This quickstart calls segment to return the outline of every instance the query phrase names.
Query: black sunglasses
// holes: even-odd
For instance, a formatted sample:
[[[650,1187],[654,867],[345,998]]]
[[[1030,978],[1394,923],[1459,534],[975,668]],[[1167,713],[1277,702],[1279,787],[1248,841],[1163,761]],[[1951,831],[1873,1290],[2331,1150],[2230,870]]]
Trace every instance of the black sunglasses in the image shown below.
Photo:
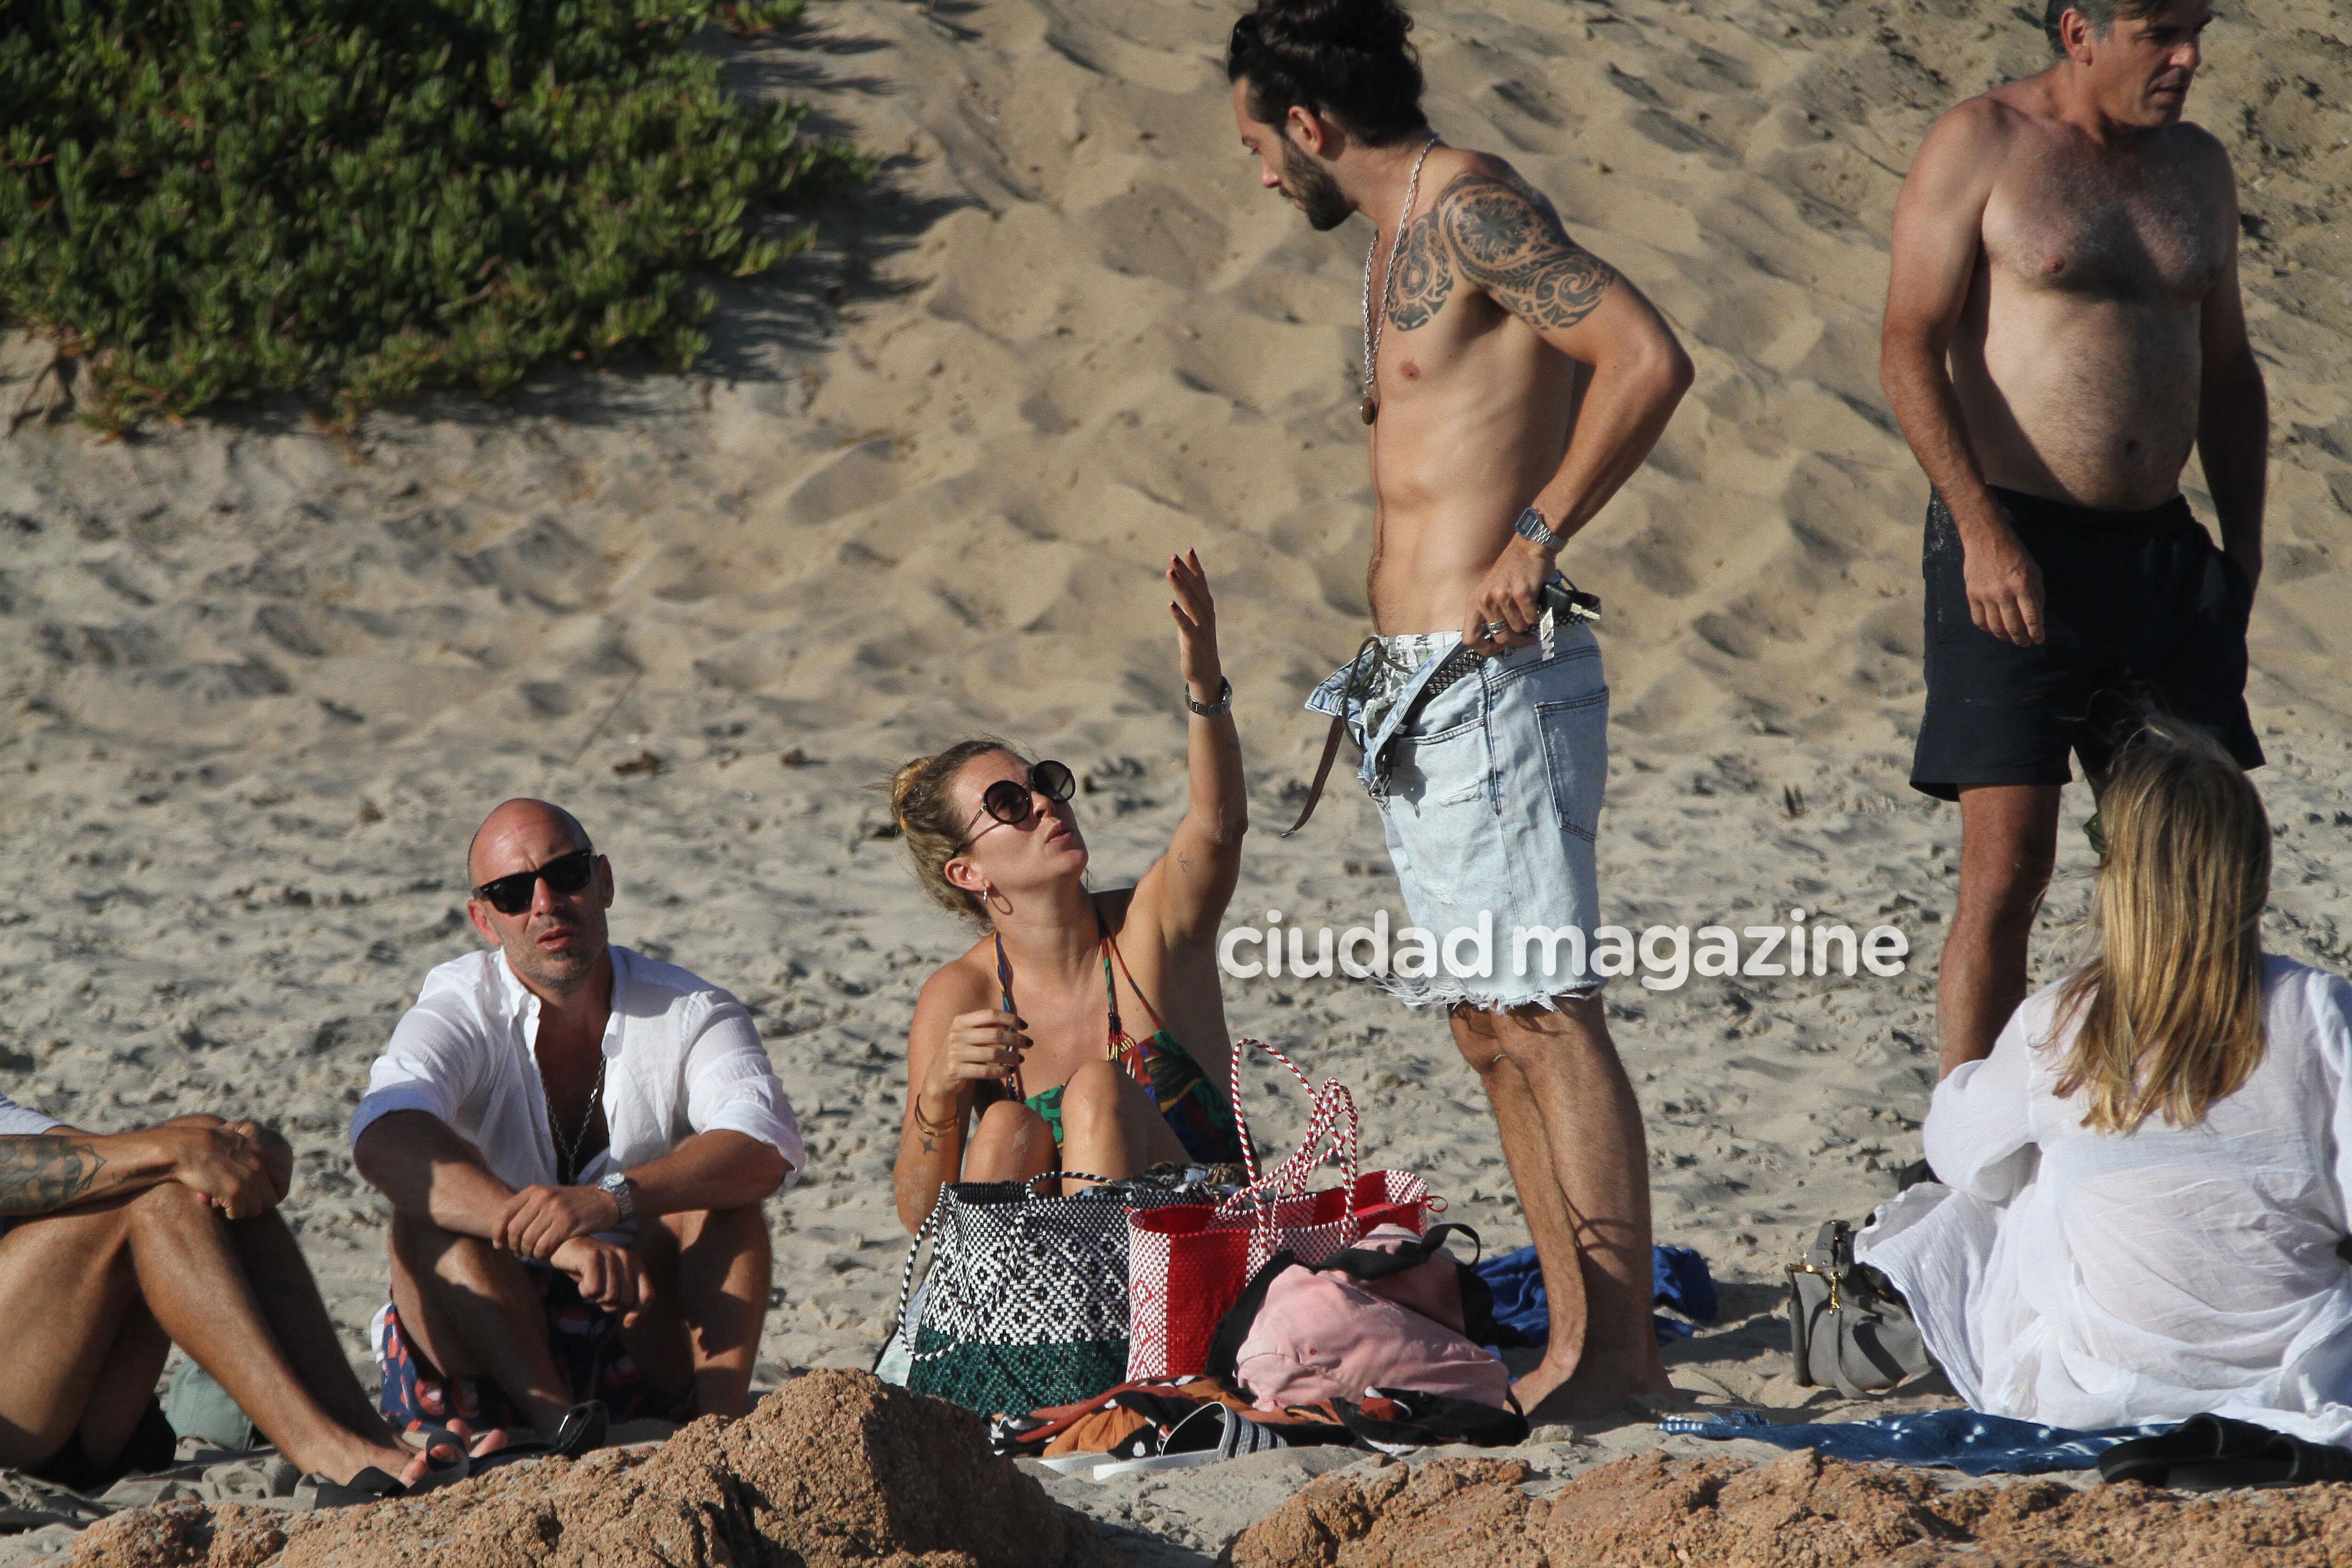
[[[552,892],[559,895],[575,894],[587,885],[593,873],[594,858],[593,847],[583,847],[551,860],[536,868],[493,879],[473,889],[473,896],[504,915],[519,915],[530,908],[535,896],[535,882],[543,879]]]
[[[1061,762],[1041,761],[1030,768],[1026,784],[1013,780],[1001,780],[990,785],[982,797],[982,813],[1005,826],[1019,826],[1031,816],[1037,795],[1056,803],[1067,802],[1075,793],[1076,780],[1070,769]],[[981,820],[979,814],[967,827],[963,842],[968,845],[972,837],[971,827]]]

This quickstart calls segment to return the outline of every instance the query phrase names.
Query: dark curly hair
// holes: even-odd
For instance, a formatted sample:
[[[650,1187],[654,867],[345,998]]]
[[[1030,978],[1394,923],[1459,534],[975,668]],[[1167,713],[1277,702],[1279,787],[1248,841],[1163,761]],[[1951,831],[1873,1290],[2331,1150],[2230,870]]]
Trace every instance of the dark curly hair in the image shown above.
[[[1408,40],[1413,20],[1396,0],[1262,0],[1233,27],[1226,62],[1229,81],[1247,79],[1249,114],[1258,121],[1279,128],[1292,105],[1303,105],[1326,115],[1364,143],[1380,147],[1427,130],[1428,122],[1420,104],[1424,82],[1416,50]]]

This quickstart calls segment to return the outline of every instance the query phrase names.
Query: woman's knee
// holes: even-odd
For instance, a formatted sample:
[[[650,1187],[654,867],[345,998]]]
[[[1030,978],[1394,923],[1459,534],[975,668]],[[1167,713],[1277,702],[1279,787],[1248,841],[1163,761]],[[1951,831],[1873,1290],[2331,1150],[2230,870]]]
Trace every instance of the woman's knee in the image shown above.
[[[1106,1128],[1126,1118],[1153,1110],[1148,1097],[1120,1065],[1108,1060],[1097,1060],[1083,1064],[1068,1081],[1063,1094],[1062,1108],[1066,1140],[1077,1137],[1081,1131]]]
[[[963,1179],[982,1181],[1014,1179],[1054,1168],[1055,1146],[1052,1130],[1039,1112],[1024,1103],[1002,1100],[986,1107],[976,1121],[966,1147],[963,1163]]]

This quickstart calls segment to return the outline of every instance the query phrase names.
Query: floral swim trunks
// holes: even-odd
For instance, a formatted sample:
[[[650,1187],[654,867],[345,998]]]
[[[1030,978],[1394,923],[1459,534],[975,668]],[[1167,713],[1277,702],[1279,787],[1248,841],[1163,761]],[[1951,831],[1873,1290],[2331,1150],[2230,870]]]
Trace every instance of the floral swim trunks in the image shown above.
[[[545,1310],[549,1343],[576,1402],[601,1400],[615,1422],[647,1416],[683,1417],[688,1412],[661,1408],[656,1393],[627,1352],[620,1315],[581,1298],[572,1277],[551,1267],[526,1266]],[[491,1376],[446,1376],[422,1358],[403,1329],[396,1308],[387,1302],[371,1325],[371,1336],[383,1379],[378,1406],[396,1428],[411,1433],[461,1418],[476,1432],[532,1425]]]

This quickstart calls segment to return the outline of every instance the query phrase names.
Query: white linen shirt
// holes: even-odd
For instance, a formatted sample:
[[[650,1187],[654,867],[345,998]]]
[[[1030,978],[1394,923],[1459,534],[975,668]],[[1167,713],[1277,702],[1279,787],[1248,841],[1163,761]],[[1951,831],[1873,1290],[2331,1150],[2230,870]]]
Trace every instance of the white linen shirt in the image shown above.
[[[0,1094],[0,1136],[31,1136],[42,1134],[65,1124],[31,1109],[18,1105],[4,1094]],[[15,1222],[9,1217],[0,1215],[0,1235],[5,1235]]]
[[[2264,959],[2264,1058],[2245,1083],[2187,1129],[2153,1118],[2127,1135],[2096,1131],[2081,1124],[2088,1093],[2056,1094],[2073,1028],[2052,1039],[2056,987],[2026,1000],[2002,1032],[1990,1058],[1958,1067],[1937,1088],[1922,1134],[1940,1186],[1914,1186],[1858,1241],[1857,1255],[1890,1274],[1913,1305],[1929,1349],[1969,1405],[1985,1412],[2081,1429],[2179,1419],[2210,1411],[2332,1443],[2352,1436],[2352,1270],[2336,1250],[2347,1235],[2347,1190],[2352,1190],[2352,987],[2341,978],[2274,956]]]
[[[601,1044],[606,1065],[602,1100],[609,1131],[609,1146],[577,1174],[583,1184],[661,1158],[695,1133],[723,1129],[743,1133],[776,1148],[790,1166],[778,1193],[798,1180],[806,1157],[793,1112],[746,1010],[731,994],[679,968],[614,945],[612,1012]],[[476,1147],[492,1173],[515,1190],[558,1181],[557,1158],[534,1048],[541,1003],[514,974],[500,951],[472,953],[434,968],[371,1070],[369,1089],[351,1120],[352,1143],[379,1119],[396,1110],[423,1110],[437,1118]]]

